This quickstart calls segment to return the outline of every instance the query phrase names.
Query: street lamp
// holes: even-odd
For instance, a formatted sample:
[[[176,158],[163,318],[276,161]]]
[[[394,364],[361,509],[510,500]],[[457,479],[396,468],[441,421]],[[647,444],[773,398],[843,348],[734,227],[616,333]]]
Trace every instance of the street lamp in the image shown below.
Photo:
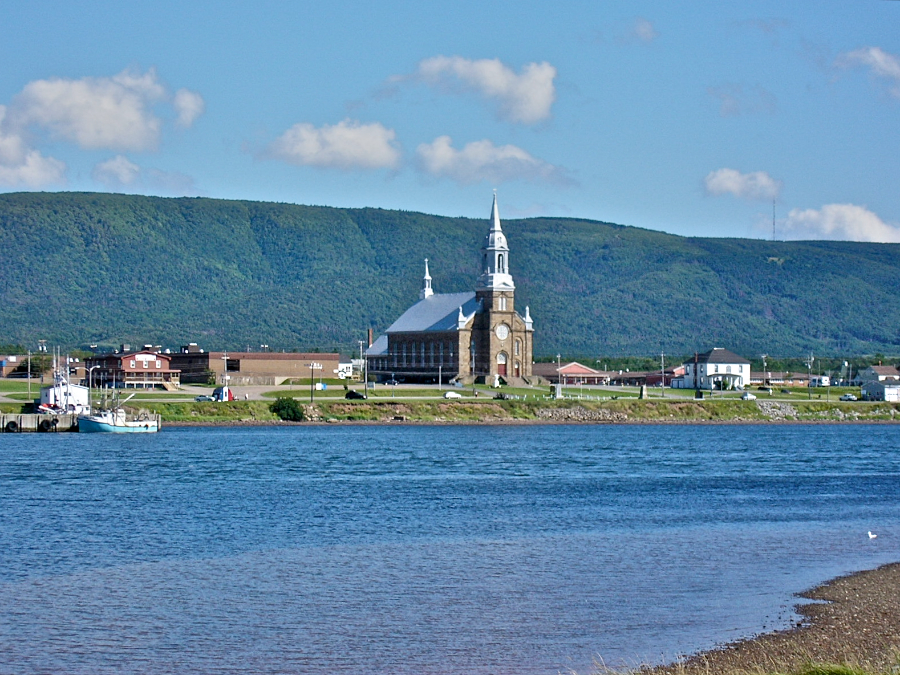
[[[310,401],[312,404],[314,395],[314,370],[321,370],[323,367],[321,363],[312,362],[307,364],[310,369]]]
[[[562,383],[561,360],[561,354],[556,354],[558,365],[557,371],[558,375],[557,389],[556,398],[562,398]]]
[[[93,413],[92,402],[92,373],[94,369],[101,367],[100,365],[94,365],[87,369],[89,377],[88,378],[89,385],[88,390],[88,407],[91,414]]]

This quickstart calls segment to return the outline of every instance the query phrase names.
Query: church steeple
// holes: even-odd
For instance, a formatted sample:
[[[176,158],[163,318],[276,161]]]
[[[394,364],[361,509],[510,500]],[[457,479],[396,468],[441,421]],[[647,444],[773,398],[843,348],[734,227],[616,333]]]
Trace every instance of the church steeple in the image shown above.
[[[477,281],[476,290],[480,291],[491,290],[514,290],[514,283],[509,271],[509,250],[506,238],[502,231],[497,202],[497,197],[495,191],[490,219],[491,227],[485,239],[481,250],[482,254],[482,271]]]
[[[428,260],[426,257],[425,262],[425,266],[424,285],[419,295],[420,299],[424,300],[434,294],[432,287],[432,279],[429,273],[428,264]]]

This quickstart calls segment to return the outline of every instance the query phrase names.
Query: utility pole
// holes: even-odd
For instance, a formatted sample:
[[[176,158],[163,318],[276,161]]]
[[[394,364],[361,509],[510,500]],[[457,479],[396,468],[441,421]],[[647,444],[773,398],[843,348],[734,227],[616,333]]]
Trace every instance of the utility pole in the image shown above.
[[[808,370],[808,399],[811,400],[812,387],[811,384],[811,369],[814,362],[814,355],[810,354],[806,363]]]
[[[661,398],[665,398],[665,392],[664,394],[665,384],[665,369],[664,352],[661,352]]]

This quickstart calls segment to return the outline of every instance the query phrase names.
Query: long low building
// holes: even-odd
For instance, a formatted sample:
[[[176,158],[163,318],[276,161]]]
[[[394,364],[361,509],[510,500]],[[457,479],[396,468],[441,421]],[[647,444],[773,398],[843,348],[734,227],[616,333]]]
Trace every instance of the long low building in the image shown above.
[[[224,384],[227,369],[228,385],[277,385],[289,379],[316,377],[326,379],[337,377],[340,358],[338,353],[237,352],[205,351],[192,344],[182,348],[181,353],[171,354],[172,366],[181,370],[181,381],[185,383],[207,383]]]

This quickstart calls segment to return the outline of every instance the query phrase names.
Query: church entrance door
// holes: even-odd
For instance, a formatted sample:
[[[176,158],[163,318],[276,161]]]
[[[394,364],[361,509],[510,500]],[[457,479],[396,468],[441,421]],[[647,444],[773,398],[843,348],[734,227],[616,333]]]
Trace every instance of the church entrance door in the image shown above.
[[[501,352],[497,357],[498,373],[501,376],[507,376],[507,355]]]

